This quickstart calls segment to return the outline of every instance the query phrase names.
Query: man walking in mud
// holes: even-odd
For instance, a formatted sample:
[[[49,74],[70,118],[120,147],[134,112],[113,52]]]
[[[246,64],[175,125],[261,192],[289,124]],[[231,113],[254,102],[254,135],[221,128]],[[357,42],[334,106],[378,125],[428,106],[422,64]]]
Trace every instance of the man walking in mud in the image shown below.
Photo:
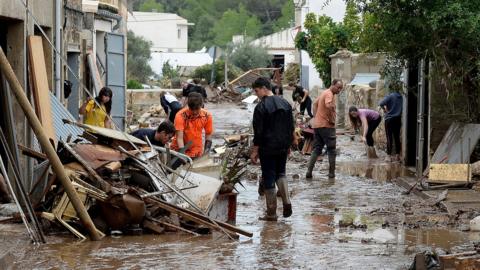
[[[343,87],[342,80],[334,79],[330,87],[321,93],[319,97],[315,101],[313,107],[314,115],[315,115],[312,121],[312,126],[314,129],[314,143],[313,150],[308,165],[306,176],[307,180],[312,178],[312,172],[318,157],[326,144],[329,163],[329,169],[328,178],[335,178],[336,143],[336,131],[335,127],[336,115],[336,106],[335,95],[339,94]]]
[[[277,206],[277,202],[275,184],[277,184],[283,203],[283,217],[289,217],[292,213],[292,207],[289,196],[286,174],[286,163],[290,148],[294,142],[294,123],[291,106],[286,100],[273,94],[269,78],[259,78],[251,85],[261,102],[255,108],[253,118],[254,139],[253,140],[254,145],[251,154],[251,159],[254,164],[257,164],[259,158],[261,167],[267,208],[266,215],[259,218],[260,220],[271,221],[277,221],[277,216],[276,212]]]

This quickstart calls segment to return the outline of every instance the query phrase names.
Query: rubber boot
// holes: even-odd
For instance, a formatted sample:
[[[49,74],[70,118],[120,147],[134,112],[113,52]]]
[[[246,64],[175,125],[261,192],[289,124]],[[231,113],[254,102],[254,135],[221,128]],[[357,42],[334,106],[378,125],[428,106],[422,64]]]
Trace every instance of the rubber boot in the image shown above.
[[[287,178],[284,176],[277,180],[277,183],[282,200],[283,204],[283,217],[290,217],[292,214],[292,207],[290,199],[290,196],[288,188],[288,183]]]
[[[331,178],[335,178],[335,173],[336,159],[336,155],[334,154],[330,154],[328,155],[329,163],[329,170],[328,177]]]
[[[312,151],[308,165],[306,174],[306,178],[308,179],[312,179],[312,172],[318,157],[318,154],[314,151]]]
[[[265,192],[266,208],[267,206],[266,215],[264,216],[259,218],[259,220],[268,221],[277,221],[277,217],[276,213],[277,205],[276,191],[274,187],[273,189],[266,189]]]

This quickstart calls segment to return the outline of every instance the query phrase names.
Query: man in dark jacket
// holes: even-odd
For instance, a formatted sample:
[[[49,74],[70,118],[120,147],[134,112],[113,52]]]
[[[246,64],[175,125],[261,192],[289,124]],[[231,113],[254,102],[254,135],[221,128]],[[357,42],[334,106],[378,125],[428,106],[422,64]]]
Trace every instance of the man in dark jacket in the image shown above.
[[[403,98],[401,94],[397,92],[393,92],[384,98],[378,105],[383,109],[385,113],[384,117],[385,121],[385,128],[387,140],[387,154],[389,155],[388,159],[391,161],[400,161],[401,144],[400,139],[401,120],[402,116],[403,102]],[[395,147],[392,146],[395,145]]]
[[[251,155],[251,159],[254,164],[257,164],[259,158],[261,167],[266,200],[267,212],[265,216],[260,218],[260,220],[273,221],[277,220],[276,210],[277,204],[275,184],[277,184],[283,203],[283,217],[289,217],[292,213],[292,208],[289,196],[286,174],[286,163],[290,148],[294,142],[294,123],[291,106],[286,100],[273,94],[271,88],[271,84],[267,78],[259,78],[251,85],[256,94],[262,101],[255,107],[253,119],[254,138],[253,141],[254,145]]]

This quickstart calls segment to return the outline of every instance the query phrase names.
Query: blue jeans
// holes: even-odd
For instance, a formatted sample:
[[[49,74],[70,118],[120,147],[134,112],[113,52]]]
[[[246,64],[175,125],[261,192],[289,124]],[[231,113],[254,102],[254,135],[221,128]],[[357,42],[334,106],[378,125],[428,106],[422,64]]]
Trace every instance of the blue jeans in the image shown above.
[[[267,155],[260,153],[259,155],[262,174],[264,189],[271,189],[275,188],[276,181],[280,178],[286,175],[286,170],[287,154]]]

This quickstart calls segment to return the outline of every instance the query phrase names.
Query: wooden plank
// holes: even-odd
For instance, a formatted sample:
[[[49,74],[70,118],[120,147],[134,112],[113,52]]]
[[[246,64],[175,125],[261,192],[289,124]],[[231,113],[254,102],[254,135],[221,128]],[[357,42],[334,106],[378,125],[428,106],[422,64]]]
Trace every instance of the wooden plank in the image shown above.
[[[35,105],[35,111],[40,121],[47,136],[56,143],[56,139],[51,107],[49,91],[48,78],[42,40],[41,36],[29,36],[27,40],[29,55],[29,62],[33,86],[33,97]]]
[[[439,183],[448,182],[471,182],[471,173],[470,164],[431,164],[429,172],[429,182],[441,182]]]
[[[87,56],[88,66],[90,70],[91,78],[93,83],[95,96],[100,92],[101,88],[104,86],[97,68],[96,63],[96,59],[93,53],[91,51]]]
[[[22,151],[22,154],[42,161],[48,159],[47,155],[44,154],[36,151],[20,144],[18,144],[18,148]]]
[[[166,227],[168,227],[175,230],[180,231],[182,231],[191,234],[195,236],[199,236],[199,234],[195,232],[191,231],[176,225],[159,220],[152,218],[146,218],[146,220],[150,220],[152,222],[160,224]],[[145,220],[144,223],[145,225]]]

